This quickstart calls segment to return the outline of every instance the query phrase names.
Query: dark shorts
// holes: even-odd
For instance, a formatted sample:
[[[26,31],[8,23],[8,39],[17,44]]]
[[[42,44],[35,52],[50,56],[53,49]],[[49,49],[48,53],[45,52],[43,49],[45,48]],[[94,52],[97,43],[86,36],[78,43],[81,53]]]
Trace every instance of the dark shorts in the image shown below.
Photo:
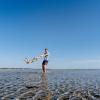
[[[42,65],[47,65],[48,64],[48,60],[43,60]]]

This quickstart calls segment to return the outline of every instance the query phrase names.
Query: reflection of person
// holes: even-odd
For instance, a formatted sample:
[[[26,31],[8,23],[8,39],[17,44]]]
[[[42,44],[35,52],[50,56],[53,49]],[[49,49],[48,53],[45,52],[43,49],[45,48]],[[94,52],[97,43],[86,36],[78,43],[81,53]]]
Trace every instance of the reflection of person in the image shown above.
[[[42,78],[41,85],[41,89],[47,89],[48,87],[48,83],[46,77],[46,73],[42,73],[41,80]]]
[[[42,100],[51,100],[52,98],[52,92],[49,90],[48,85],[48,80],[46,78],[46,73],[42,73],[42,78],[41,89],[44,91],[46,91],[46,97]]]
[[[49,49],[45,48],[44,55],[44,59],[42,63],[42,70],[44,74],[46,71],[46,67],[48,63],[48,54],[49,56],[48,50]]]
[[[46,81],[46,73],[42,73],[42,77],[41,75],[42,81]]]

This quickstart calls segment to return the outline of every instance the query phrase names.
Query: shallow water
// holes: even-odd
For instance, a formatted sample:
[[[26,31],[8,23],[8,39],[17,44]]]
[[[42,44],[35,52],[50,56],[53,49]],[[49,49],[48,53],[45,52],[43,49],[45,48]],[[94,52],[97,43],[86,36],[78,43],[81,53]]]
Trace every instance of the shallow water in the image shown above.
[[[100,70],[70,70],[64,69],[58,70],[60,69],[51,70],[47,70],[47,73],[42,75],[41,70],[27,69],[0,69],[0,100],[100,100]]]

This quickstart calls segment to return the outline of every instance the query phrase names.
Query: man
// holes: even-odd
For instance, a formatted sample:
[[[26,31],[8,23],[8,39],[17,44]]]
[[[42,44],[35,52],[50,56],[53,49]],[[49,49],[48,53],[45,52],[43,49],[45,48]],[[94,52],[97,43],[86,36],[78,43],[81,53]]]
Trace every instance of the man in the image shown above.
[[[44,74],[46,71],[46,67],[48,63],[48,57],[49,55],[48,50],[49,49],[45,48],[44,55],[44,59],[42,63],[42,70]]]
[[[48,57],[49,55],[48,50],[49,49],[45,48],[44,53],[36,57],[35,57],[31,60],[27,58],[25,58],[24,62],[25,60],[26,64],[29,64],[39,60],[39,59],[43,58],[42,66],[42,70],[44,74],[46,71],[46,67],[48,63]]]

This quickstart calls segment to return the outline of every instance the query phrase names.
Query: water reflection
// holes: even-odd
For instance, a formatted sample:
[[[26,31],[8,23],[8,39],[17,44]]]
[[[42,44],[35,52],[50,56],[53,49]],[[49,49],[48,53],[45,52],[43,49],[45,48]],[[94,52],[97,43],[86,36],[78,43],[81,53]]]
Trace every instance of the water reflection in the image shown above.
[[[26,100],[26,97],[28,100],[29,97],[33,99],[31,100],[51,100],[52,98],[52,94],[50,90],[49,89],[48,84],[48,80],[46,74],[47,73],[43,73],[39,74],[38,72],[32,72],[34,73],[30,73],[32,74],[25,77],[28,78],[27,81],[30,82],[26,85],[27,91],[22,94],[21,95],[19,100],[22,100],[24,97],[25,99]]]
[[[48,83],[47,78],[45,73],[42,73],[41,78],[41,88],[44,90],[48,89]]]
[[[46,95],[47,94],[45,98],[45,100],[51,100],[52,96],[52,94],[50,90],[49,89],[48,84],[48,80],[46,74],[47,73],[42,73],[41,78],[41,88],[44,92],[45,90]]]

